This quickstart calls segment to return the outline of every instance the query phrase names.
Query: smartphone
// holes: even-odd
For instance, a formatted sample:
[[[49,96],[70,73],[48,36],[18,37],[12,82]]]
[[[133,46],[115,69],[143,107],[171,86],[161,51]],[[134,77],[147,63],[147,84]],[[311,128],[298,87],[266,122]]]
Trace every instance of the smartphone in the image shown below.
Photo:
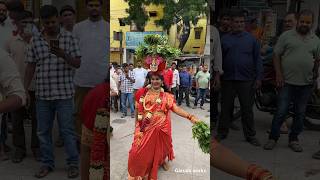
[[[50,41],[50,47],[53,48],[59,48],[59,40],[55,39],[51,40]]]

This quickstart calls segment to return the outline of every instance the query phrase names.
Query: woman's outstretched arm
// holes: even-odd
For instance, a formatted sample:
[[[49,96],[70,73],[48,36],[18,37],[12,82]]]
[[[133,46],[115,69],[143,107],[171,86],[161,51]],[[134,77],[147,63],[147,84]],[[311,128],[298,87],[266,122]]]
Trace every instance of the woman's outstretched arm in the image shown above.
[[[187,112],[178,106],[174,103],[172,109],[173,112],[180,116],[190,120],[193,123],[195,123],[199,121],[195,116]]]
[[[274,180],[274,177],[273,177],[271,172],[267,170],[253,164],[251,164],[243,160],[229,149],[213,140],[211,144],[211,146],[212,144],[210,156],[211,155],[210,161],[210,165],[216,168],[229,174],[249,180]]]
[[[229,174],[239,177],[246,178],[247,172],[248,166],[249,168],[249,163],[244,161],[238,156],[230,150],[222,145],[216,142],[212,142],[212,146],[210,155],[211,155],[210,161],[210,165]]]

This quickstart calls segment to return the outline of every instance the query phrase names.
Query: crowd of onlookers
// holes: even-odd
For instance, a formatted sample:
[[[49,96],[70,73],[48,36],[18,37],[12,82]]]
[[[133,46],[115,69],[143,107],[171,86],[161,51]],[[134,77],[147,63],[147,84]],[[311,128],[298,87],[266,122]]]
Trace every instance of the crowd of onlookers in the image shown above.
[[[10,158],[13,163],[21,163],[26,156],[27,152],[24,124],[26,114],[30,113],[32,129],[31,149],[36,160],[41,162],[40,170],[34,175],[38,178],[44,177],[55,168],[55,162],[52,136],[54,120],[58,119],[59,131],[59,136],[55,146],[64,146],[67,155],[66,160],[68,167],[68,178],[78,177],[79,173],[80,146],[81,142],[82,126],[81,110],[83,100],[89,91],[98,85],[104,83],[107,77],[109,46],[109,24],[102,16],[102,9],[103,1],[85,0],[88,13],[88,18],[76,24],[77,11],[71,6],[67,5],[58,10],[55,6],[49,5],[42,6],[39,12],[40,24],[35,23],[33,13],[24,9],[23,2],[16,0],[5,1],[0,0],[0,51],[1,59],[0,83],[2,99],[0,113],[5,113],[1,119],[0,153],[1,159],[5,160]],[[8,156],[7,134],[8,130],[8,121],[11,122],[13,143],[12,156]]]
[[[191,68],[183,65],[177,68],[177,64],[174,62],[166,68],[163,73],[164,81],[165,86],[167,91],[173,93],[178,105],[182,105],[182,102],[185,101],[187,107],[191,107],[190,102],[191,91],[194,87],[196,91],[195,99],[193,103],[193,109],[197,108],[198,104],[200,104],[200,108],[204,109],[203,105],[206,101],[206,97],[209,86],[210,74],[208,71],[208,65],[204,65],[200,66],[198,72],[195,74],[193,73]],[[128,115],[127,111],[129,107],[130,109],[131,117],[134,118],[134,95],[137,90],[143,87],[147,84],[148,78],[148,74],[149,70],[144,68],[142,62],[138,60],[136,67],[131,62],[130,64],[124,63],[121,66],[116,63],[112,63],[110,66],[110,72],[111,90],[117,94],[117,96],[112,97],[111,105],[111,109],[115,112],[121,111],[122,115],[122,119]],[[195,83],[193,85],[193,78]]]
[[[257,26],[257,20],[252,20],[248,23],[248,17],[240,10],[235,9],[223,12],[220,16],[216,27],[213,26],[212,37],[214,44],[213,48],[214,64],[214,75],[213,82],[215,91],[213,96],[214,98],[213,113],[214,111],[213,123],[217,125],[217,135],[214,137],[219,141],[227,138],[230,129],[234,122],[234,101],[237,96],[240,103],[241,115],[241,122],[245,139],[251,144],[255,146],[261,146],[260,141],[256,138],[255,121],[253,108],[256,92],[260,92],[265,82],[266,68],[267,63],[272,69],[271,83],[277,91],[276,102],[276,108],[269,132],[268,140],[263,147],[266,151],[274,149],[281,134],[288,134],[289,138],[289,147],[295,152],[302,152],[303,148],[299,141],[298,137],[301,133],[303,129],[307,104],[313,91],[319,89],[317,82],[320,56],[320,40],[312,30],[314,22],[314,15],[312,11],[308,10],[303,10],[299,13],[290,12],[286,14],[283,21],[282,34],[278,37],[271,37],[269,42],[265,42],[262,38],[264,34],[263,28]],[[286,121],[289,109],[293,111],[293,119],[290,128]],[[320,159],[320,151],[312,157]],[[221,104],[221,113],[217,108]]]

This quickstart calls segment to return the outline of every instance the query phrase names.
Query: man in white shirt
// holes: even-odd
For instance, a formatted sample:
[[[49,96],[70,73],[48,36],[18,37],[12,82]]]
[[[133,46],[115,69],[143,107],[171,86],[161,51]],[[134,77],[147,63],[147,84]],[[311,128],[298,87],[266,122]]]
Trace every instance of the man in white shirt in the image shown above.
[[[176,63],[173,62],[171,66],[171,68],[173,72],[173,81],[172,88],[172,92],[174,95],[177,101],[178,99],[178,93],[180,82],[179,72],[176,68]]]
[[[141,61],[138,61],[137,64],[137,68],[133,69],[134,76],[135,80],[135,83],[133,85],[134,91],[134,95],[136,91],[144,86],[144,82],[145,82],[148,71],[142,67]]]
[[[110,77],[112,77],[115,72],[115,69],[117,65],[116,63],[110,63]]]
[[[117,95],[112,96],[111,99],[112,101],[111,106],[113,103],[114,107],[114,112],[118,112],[119,108],[119,104],[118,101],[120,94],[120,79],[121,69],[120,65],[114,64],[114,71],[110,79],[111,79],[115,82],[117,89]]]
[[[22,83],[19,73],[16,66],[14,62],[10,57],[4,50],[0,48],[0,124],[2,124],[2,113],[5,113],[13,111],[25,105],[26,100],[26,96],[23,84]],[[4,151],[5,141],[5,137],[3,137],[4,133],[1,132],[3,130],[1,127],[0,131],[0,159],[5,160],[3,159],[8,159]]]
[[[116,83],[114,79],[111,77],[110,80],[110,96],[113,97],[118,95],[118,88]]]
[[[36,160],[40,162],[40,157],[39,142],[37,134],[37,123],[35,106],[35,78],[33,78],[31,85],[25,89],[26,93],[29,94],[30,99],[28,108],[27,106],[22,107],[15,111],[11,112],[12,128],[12,139],[14,147],[14,151],[12,159],[12,162],[16,163],[20,163],[25,158],[26,154],[26,146],[24,125],[23,124],[25,116],[26,110],[30,110],[30,115],[32,124],[31,127],[32,131],[31,136],[31,149]],[[7,51],[16,65],[20,74],[23,83],[24,81],[26,66],[25,62],[27,57],[26,54],[32,34],[30,30],[33,25],[33,14],[28,11],[21,11],[18,15],[17,13],[16,21],[18,36],[12,36],[9,41],[6,42],[5,47],[5,51]]]
[[[80,68],[76,70],[74,81],[76,87],[75,94],[75,101],[76,109],[75,107],[76,134],[81,138],[81,127],[82,125],[80,115],[82,104],[84,98],[88,92],[90,90],[97,85],[104,82],[104,80],[107,76],[107,72],[109,59],[109,23],[103,19],[102,12],[103,0],[87,0],[86,5],[89,16],[87,19],[75,25],[74,30],[74,34],[79,43],[81,54],[81,64]]]

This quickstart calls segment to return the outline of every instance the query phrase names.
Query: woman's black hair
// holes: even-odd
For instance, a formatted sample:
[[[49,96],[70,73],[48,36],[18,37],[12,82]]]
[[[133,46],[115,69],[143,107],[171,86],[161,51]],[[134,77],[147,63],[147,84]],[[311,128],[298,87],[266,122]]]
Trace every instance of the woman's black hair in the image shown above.
[[[158,76],[161,80],[163,83],[163,85],[161,86],[164,90],[165,92],[169,92],[168,88],[164,83],[164,79],[163,75],[159,74],[160,73],[148,72],[147,76],[146,77],[146,81],[144,87],[148,86],[147,85],[151,84],[151,80],[152,76]]]

